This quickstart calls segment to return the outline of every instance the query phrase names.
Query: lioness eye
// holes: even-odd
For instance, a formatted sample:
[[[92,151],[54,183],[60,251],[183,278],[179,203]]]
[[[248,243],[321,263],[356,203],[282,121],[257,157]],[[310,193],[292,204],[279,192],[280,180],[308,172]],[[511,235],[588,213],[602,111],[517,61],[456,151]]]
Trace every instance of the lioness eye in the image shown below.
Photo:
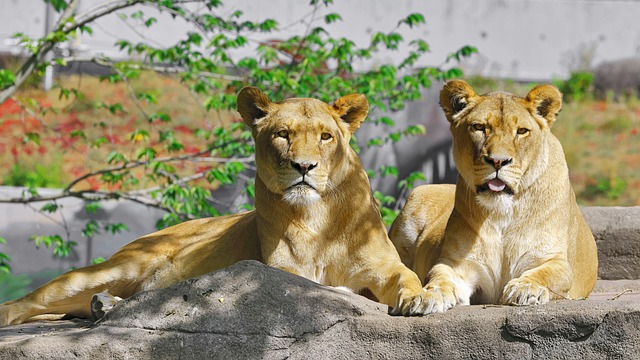
[[[281,130],[277,132],[277,136],[284,138],[287,138],[289,134],[287,130]]]
[[[517,130],[517,134],[522,135],[526,134],[531,130],[524,128],[520,128]]]
[[[473,124],[472,126],[475,131],[480,131],[484,132],[485,130],[485,126],[482,124]]]
[[[322,133],[321,135],[321,139],[324,140],[328,140],[332,138],[332,135],[329,133]]]

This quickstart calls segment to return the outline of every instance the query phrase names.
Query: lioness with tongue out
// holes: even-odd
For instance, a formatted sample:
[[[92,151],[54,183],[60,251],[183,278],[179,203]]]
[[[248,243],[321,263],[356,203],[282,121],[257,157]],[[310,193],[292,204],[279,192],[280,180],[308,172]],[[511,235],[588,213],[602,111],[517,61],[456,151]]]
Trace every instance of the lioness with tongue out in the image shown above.
[[[411,193],[403,210],[390,230],[390,236],[406,265],[416,272],[425,285],[427,313],[443,312],[458,304],[496,303],[522,305],[542,304],[557,298],[584,298],[592,291],[597,277],[597,253],[594,238],[578,207],[569,180],[567,165],[561,145],[550,130],[562,105],[562,95],[555,87],[548,85],[537,86],[523,98],[504,92],[494,92],[479,96],[465,81],[455,80],[445,84],[440,94],[440,103],[449,121],[454,143],[453,156],[459,173],[457,185],[427,185],[418,187]]]

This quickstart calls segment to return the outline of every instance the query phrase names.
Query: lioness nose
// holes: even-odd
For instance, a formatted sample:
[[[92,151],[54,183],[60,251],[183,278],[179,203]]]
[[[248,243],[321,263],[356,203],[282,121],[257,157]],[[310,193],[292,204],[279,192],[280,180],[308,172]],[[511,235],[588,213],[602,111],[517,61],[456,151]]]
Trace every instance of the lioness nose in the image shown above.
[[[304,162],[300,163],[292,161],[291,164],[293,168],[297,170],[300,174],[305,175],[311,170],[316,167],[317,167],[317,162],[316,164],[308,163]]]
[[[484,158],[485,162],[491,165],[497,170],[498,170],[512,162],[512,158],[494,158],[489,156],[485,156]]]

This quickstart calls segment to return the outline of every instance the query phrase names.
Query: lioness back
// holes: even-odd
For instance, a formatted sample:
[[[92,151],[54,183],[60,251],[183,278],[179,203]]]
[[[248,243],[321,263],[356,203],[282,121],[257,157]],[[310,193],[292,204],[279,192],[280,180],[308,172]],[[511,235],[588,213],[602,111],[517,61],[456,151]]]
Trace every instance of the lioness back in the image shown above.
[[[391,230],[411,228],[413,216],[435,217],[453,207],[440,242],[433,237],[444,225],[442,221],[423,222],[424,227],[414,231],[415,249],[432,249],[430,254],[422,255],[415,253],[412,267],[426,283],[428,312],[442,312],[455,305],[473,303],[540,304],[555,298],[584,298],[592,291],[597,277],[597,253],[594,238],[580,211],[569,181],[567,165],[560,143],[550,130],[561,107],[561,93],[551,85],[536,86],[524,99],[504,91],[478,96],[465,81],[448,81],[441,92],[441,105],[449,121],[454,144],[453,155],[459,174],[454,196],[450,191],[443,196],[441,191],[427,190],[430,186],[415,189]],[[411,243],[402,232],[393,231],[389,234],[401,253],[403,244]],[[432,199],[435,193],[439,194],[439,204]]]

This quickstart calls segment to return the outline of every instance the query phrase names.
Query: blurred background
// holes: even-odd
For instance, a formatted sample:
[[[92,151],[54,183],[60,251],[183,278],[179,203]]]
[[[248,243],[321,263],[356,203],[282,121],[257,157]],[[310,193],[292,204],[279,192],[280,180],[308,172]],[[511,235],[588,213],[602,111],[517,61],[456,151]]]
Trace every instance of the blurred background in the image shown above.
[[[563,144],[578,202],[583,206],[640,206],[640,22],[640,1],[624,0],[354,0],[268,1],[166,0],[144,1],[104,0],[1,0],[0,27],[0,301],[12,299],[64,271],[102,260],[136,237],[187,219],[252,209],[253,145],[234,108],[236,92],[244,85],[260,86],[274,101],[291,96],[314,97],[330,102],[349,92],[365,93],[372,106],[371,117],[351,141],[368,171],[384,220],[390,225],[411,188],[422,183],[456,182],[448,125],[437,103],[443,80],[464,77],[480,93],[501,89],[524,96],[537,83],[554,83],[564,94],[565,105],[553,131]]]

